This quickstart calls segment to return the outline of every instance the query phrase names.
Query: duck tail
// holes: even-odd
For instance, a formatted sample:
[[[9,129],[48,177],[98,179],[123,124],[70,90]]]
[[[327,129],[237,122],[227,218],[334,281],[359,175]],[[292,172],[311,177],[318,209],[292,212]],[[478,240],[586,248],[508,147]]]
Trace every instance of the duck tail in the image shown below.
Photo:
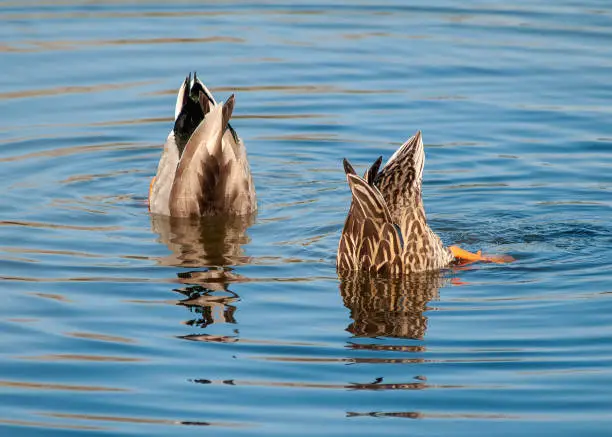
[[[366,180],[369,185],[373,185],[380,168],[382,161],[382,156],[380,156],[365,173],[363,178]]]
[[[223,151],[223,137],[233,112],[235,100],[233,94],[224,104],[216,105],[212,107],[190,137],[181,156],[170,195],[170,212],[172,216],[197,216],[213,214],[219,211],[224,211],[225,192],[227,184],[227,179],[232,161],[225,159]]]

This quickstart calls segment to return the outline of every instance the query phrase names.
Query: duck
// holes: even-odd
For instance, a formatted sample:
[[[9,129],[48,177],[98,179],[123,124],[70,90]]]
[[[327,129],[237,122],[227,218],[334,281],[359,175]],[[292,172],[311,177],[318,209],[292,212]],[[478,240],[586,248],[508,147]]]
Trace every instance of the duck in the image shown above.
[[[173,126],[165,142],[155,176],[151,180],[148,197],[149,209],[152,214],[174,217],[196,217],[226,215],[248,215],[254,213],[257,208],[255,188],[252,177],[244,143],[229,123],[235,104],[235,97],[233,93],[224,103],[217,103],[213,95],[195,73],[186,77],[179,89],[176,101]]]
[[[481,251],[473,253],[456,246],[446,247],[440,238],[428,225],[422,198],[422,180],[425,157],[421,131],[420,130],[397,149],[381,169],[382,155],[360,177],[346,158],[342,162],[352,197],[348,212],[339,242],[336,261],[337,269],[340,273],[360,271],[386,275],[398,275],[442,269],[454,263],[489,262],[510,262],[514,259],[508,255],[494,256],[483,255]]]

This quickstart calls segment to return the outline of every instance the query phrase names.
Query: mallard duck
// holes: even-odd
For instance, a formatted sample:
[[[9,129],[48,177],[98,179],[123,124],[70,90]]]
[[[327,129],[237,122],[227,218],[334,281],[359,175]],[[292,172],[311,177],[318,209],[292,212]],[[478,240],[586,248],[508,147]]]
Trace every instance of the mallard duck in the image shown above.
[[[422,200],[422,177],[425,158],[421,132],[419,131],[399,148],[381,169],[382,157],[378,158],[362,177],[358,176],[350,163],[344,158],[344,168],[352,195],[352,200],[339,243],[337,258],[337,267],[340,272],[364,270],[369,272],[392,275],[440,269],[457,260],[470,262],[475,261],[505,262],[512,261],[510,257],[483,256],[480,252],[472,253],[455,246],[445,247],[440,239],[428,226]]]
[[[193,78],[189,74],[179,89],[175,109],[175,120],[174,125],[166,140],[156,174],[151,183],[149,191],[149,208],[152,213],[176,217],[208,216],[222,214],[246,215],[256,211],[256,196],[245,148],[243,143],[229,123],[233,111],[235,100],[232,94],[225,103],[217,103],[212,94],[194,73]]]

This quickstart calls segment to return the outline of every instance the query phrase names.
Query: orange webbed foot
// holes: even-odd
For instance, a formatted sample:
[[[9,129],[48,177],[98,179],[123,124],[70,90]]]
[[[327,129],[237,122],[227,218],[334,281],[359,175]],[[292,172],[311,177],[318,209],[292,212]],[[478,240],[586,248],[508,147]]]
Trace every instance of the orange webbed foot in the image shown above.
[[[449,248],[454,257],[462,261],[469,262],[477,262],[479,261],[484,262],[503,263],[507,263],[515,261],[515,259],[508,255],[483,255],[481,251],[474,253],[467,251],[456,246],[450,246]]]

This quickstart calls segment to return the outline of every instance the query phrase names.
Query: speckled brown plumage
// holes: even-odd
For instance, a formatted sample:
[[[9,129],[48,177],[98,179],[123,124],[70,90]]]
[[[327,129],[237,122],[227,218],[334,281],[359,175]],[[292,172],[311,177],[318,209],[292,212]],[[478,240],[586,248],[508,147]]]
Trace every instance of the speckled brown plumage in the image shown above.
[[[401,146],[380,171],[380,157],[366,172],[363,178],[359,177],[348,161],[344,160],[344,166],[352,196],[352,200],[339,244],[337,259],[338,272],[359,271],[392,275],[438,269],[448,265],[454,258],[450,251],[442,243],[440,238],[428,227],[421,193],[424,152],[421,133],[418,133]]]

